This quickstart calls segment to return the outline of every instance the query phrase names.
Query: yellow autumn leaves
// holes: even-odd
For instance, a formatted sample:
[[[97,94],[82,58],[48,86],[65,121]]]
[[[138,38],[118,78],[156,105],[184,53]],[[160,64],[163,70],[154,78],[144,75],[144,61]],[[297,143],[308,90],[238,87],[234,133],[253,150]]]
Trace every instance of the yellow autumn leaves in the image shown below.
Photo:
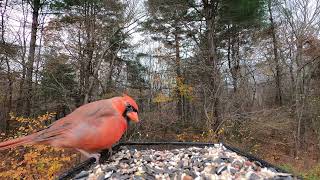
[[[67,151],[64,149],[41,145],[33,145],[35,146],[16,147],[18,148],[11,149],[4,152],[0,152],[0,179],[54,179],[55,176],[65,168],[69,168],[71,164],[73,164],[76,159],[77,155],[71,151]],[[1,141],[14,138],[32,133],[41,129],[46,128],[46,124],[50,124],[51,120],[56,113],[46,113],[46,114],[33,118],[16,117],[12,114],[10,114],[10,124],[22,125],[16,128],[10,133],[3,138],[3,133],[1,138],[0,136]]]
[[[193,90],[192,86],[185,83],[184,83],[182,78],[176,78],[176,85],[175,90],[177,90],[179,94],[179,95],[184,97],[188,100],[191,101],[193,98]],[[170,97],[164,93],[163,92],[159,92],[153,99],[153,102],[156,103],[163,103],[172,101],[176,98],[173,97]]]

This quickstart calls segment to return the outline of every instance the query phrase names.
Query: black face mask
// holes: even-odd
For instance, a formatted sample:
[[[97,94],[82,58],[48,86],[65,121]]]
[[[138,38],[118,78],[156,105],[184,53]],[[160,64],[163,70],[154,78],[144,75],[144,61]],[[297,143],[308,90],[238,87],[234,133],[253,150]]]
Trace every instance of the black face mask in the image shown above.
[[[126,119],[128,126],[130,122],[131,122],[128,116],[127,117],[127,113],[132,112],[134,112],[138,113],[138,112],[134,107],[129,104],[126,106],[125,112],[124,110],[123,117]]]

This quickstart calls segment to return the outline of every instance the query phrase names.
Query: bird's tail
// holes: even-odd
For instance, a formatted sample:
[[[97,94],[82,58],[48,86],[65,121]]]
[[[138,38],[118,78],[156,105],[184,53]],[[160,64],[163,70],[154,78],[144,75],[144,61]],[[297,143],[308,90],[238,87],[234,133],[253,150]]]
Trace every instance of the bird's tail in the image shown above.
[[[16,147],[21,145],[32,144],[34,139],[37,135],[37,133],[29,135],[14,139],[6,141],[0,143],[0,150],[3,150]]]

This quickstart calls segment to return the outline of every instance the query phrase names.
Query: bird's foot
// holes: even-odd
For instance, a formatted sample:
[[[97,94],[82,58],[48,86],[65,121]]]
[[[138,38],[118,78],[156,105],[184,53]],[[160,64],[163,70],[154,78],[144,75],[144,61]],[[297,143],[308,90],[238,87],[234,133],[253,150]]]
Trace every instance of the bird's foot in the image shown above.
[[[101,154],[97,153],[89,153],[83,150],[79,149],[77,149],[79,152],[89,159],[91,158],[95,158],[95,163],[99,163],[100,161]]]
[[[110,148],[108,149],[109,153],[109,157],[111,157],[113,153],[113,152],[112,148]]]
[[[90,154],[89,157],[90,159],[91,157],[95,158],[95,163],[99,163],[100,161],[101,154],[97,153],[93,153],[95,154]]]

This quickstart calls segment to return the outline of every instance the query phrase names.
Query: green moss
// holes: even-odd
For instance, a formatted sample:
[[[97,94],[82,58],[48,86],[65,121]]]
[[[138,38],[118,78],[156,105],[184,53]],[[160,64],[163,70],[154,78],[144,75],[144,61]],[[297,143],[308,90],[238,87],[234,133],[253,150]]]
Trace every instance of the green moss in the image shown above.
[[[289,172],[290,173],[292,173],[300,176],[304,178],[302,179],[309,180],[319,180],[320,178],[320,164],[317,165],[311,169],[306,171],[302,172],[295,171],[292,165],[288,164],[283,164],[279,166],[281,168]]]
[[[303,173],[302,172],[302,177],[307,180],[319,180],[320,178],[320,164],[317,165],[311,169]]]
[[[283,164],[279,166],[281,168],[286,171],[290,173],[293,173],[294,172],[293,167],[292,165],[288,164]]]

